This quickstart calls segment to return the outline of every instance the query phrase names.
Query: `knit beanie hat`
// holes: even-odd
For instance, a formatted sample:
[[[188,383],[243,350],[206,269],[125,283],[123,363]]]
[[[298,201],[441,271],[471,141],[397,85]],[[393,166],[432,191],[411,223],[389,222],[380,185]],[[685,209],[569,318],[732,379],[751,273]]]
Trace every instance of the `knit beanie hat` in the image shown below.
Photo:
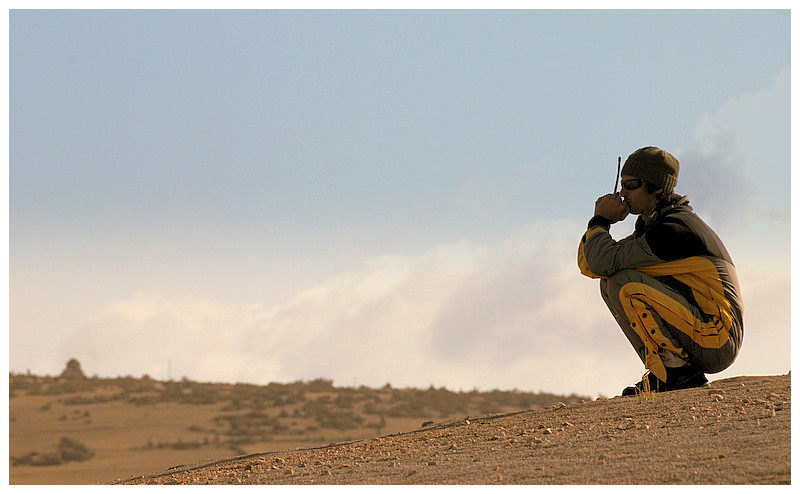
[[[628,175],[642,179],[660,188],[667,190],[673,189],[677,184],[677,180],[679,172],[679,162],[674,156],[667,152],[656,147],[648,146],[637,150],[628,157],[621,171],[621,175]]]

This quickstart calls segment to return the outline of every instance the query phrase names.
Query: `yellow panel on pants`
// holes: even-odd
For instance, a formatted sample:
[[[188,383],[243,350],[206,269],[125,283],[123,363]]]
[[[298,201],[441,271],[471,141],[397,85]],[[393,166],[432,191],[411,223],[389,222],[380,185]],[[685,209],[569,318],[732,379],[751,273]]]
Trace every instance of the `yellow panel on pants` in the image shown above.
[[[720,348],[729,340],[729,327],[718,317],[712,317],[710,321],[704,322],[678,301],[655,288],[642,283],[633,282],[625,285],[620,290],[619,297],[632,328],[641,339],[646,349],[645,366],[661,381],[666,382],[666,369],[658,354],[659,349],[664,349],[684,359],[689,355],[681,348],[677,347],[665,336],[650,312],[648,306],[655,310],[664,322],[686,334],[697,344],[706,348]]]

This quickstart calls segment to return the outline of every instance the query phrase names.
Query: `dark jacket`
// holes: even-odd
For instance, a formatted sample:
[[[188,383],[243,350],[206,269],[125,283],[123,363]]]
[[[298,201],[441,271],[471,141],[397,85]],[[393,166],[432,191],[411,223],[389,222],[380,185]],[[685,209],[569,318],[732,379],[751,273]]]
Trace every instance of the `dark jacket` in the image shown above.
[[[593,278],[607,278],[624,269],[636,269],[657,279],[680,293],[693,305],[699,309],[707,322],[715,318],[728,329],[736,328],[731,335],[740,342],[743,325],[743,308],[735,267],[726,248],[714,231],[697,216],[689,205],[688,197],[674,195],[670,201],[663,203],[657,212],[646,221],[639,217],[632,235],[618,242],[613,239],[609,233],[610,223],[607,219],[597,216],[593,218],[581,240],[578,253],[578,264],[583,275]]]

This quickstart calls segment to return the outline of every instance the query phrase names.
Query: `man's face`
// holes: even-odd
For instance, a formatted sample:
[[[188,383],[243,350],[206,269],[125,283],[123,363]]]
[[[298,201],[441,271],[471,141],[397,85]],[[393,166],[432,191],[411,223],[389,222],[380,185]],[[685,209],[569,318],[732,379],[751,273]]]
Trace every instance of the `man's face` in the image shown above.
[[[648,216],[654,211],[657,205],[656,192],[649,195],[643,181],[639,180],[637,188],[631,189],[627,189],[624,185],[634,186],[633,181],[637,181],[636,177],[628,175],[621,175],[621,182],[623,186],[620,191],[620,195],[628,206],[629,210],[632,214],[644,214]]]

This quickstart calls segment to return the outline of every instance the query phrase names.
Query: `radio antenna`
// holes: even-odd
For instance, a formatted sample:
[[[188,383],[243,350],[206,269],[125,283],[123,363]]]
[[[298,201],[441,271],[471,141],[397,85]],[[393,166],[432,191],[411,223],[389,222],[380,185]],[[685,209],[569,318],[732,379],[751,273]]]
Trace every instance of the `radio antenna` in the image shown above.
[[[621,160],[621,156],[618,156],[618,165],[616,178],[614,190],[614,194],[618,194],[617,193],[619,182],[620,174]]]

